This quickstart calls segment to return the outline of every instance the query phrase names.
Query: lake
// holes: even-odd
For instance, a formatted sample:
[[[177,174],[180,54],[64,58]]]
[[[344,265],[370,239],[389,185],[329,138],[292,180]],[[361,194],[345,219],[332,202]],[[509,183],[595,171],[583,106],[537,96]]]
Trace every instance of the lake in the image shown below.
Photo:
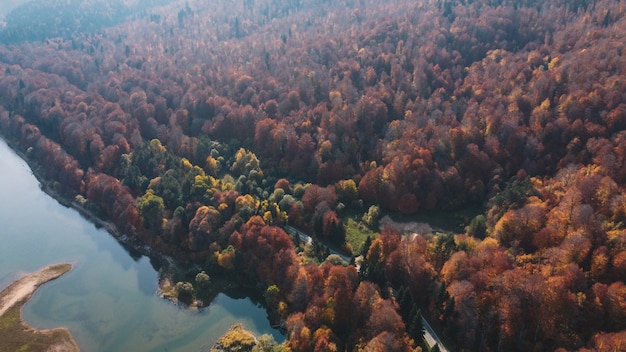
[[[271,333],[279,342],[285,338],[269,325],[265,309],[248,298],[236,299],[220,293],[210,305],[199,313],[183,309],[157,296],[158,273],[147,257],[133,257],[109,233],[86,220],[75,210],[63,206],[42,191],[27,164],[0,139],[0,290],[25,273],[34,271],[49,264],[61,262],[71,262],[75,267],[70,273],[41,287],[24,307],[22,315],[29,325],[42,329],[62,326],[68,328],[83,351],[207,351],[232,324],[239,322],[254,334]]]

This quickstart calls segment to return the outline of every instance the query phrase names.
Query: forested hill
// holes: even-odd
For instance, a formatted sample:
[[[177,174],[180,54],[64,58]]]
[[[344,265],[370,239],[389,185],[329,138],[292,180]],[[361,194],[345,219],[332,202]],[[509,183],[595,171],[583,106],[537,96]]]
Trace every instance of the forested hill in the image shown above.
[[[54,27],[32,27],[28,35],[0,46],[0,132],[17,144],[54,184],[55,190],[114,223],[120,232],[207,271],[255,281],[264,289],[269,309],[284,321],[291,350],[406,351],[422,347],[420,313],[429,318],[450,346],[459,350],[620,350],[626,337],[626,99],[623,92],[626,85],[626,0],[493,1],[257,0],[175,1],[119,18],[112,2],[81,2],[71,8],[73,16],[54,16]],[[379,232],[378,218],[385,213],[410,219],[425,212],[446,213],[468,207],[481,208],[484,214],[465,220],[465,233],[404,236],[390,227]],[[359,270],[324,251],[322,242],[363,257]],[[287,235],[281,227],[288,224],[317,237],[311,246]],[[8,23],[37,15],[23,6]],[[91,16],[103,17],[98,27],[83,27]],[[61,13],[70,1],[47,2]]]
[[[59,37],[68,38],[81,34],[91,34],[105,27],[119,23],[129,16],[143,11],[147,8],[172,2],[171,0],[144,0],[140,2],[136,0],[32,0],[10,7],[11,11],[4,14],[6,18],[6,22],[0,33],[0,42],[11,43],[26,41],[37,41]]]
[[[28,1],[29,0],[14,0],[16,1],[8,2],[4,2],[0,3],[0,17],[3,18],[9,14],[13,9]]]

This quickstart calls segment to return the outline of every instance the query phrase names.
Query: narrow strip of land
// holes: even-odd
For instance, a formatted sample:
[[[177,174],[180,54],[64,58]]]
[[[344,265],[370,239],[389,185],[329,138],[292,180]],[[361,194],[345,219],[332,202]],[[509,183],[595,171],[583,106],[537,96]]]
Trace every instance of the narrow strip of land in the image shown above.
[[[36,272],[28,274],[13,283],[0,293],[0,350],[55,351],[79,351],[76,343],[66,329],[40,330],[32,329],[23,323],[20,316],[21,307],[30,299],[37,288],[43,284],[61,276],[72,269],[72,264],[56,264],[45,267]]]
[[[40,285],[57,278],[70,271],[72,267],[71,264],[57,264],[43,268],[36,272],[24,276],[12,284],[0,293],[0,316],[2,316],[6,311],[17,303],[29,298]]]

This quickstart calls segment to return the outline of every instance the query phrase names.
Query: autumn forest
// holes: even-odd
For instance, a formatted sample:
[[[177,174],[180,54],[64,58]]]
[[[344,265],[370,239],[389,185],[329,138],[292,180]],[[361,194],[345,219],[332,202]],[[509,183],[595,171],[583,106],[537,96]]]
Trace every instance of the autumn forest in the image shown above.
[[[133,1],[33,1],[14,9],[0,29],[0,133],[36,167],[59,196],[115,225],[116,233],[212,275],[224,274],[255,285],[264,297],[269,313],[286,330],[286,349],[294,351],[425,351],[421,317],[427,318],[452,351],[621,351],[626,349],[626,22],[625,0],[284,0],[146,1],[140,9]],[[428,231],[416,234],[380,223],[384,215],[407,222],[422,214],[449,214],[466,209],[474,210],[455,231]],[[296,229],[314,238],[310,244],[287,229]]]

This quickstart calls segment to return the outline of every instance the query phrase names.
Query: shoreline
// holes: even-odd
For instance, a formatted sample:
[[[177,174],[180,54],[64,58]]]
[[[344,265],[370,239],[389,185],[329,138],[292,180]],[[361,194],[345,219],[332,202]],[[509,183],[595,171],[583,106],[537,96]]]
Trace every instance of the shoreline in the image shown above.
[[[75,210],[85,219],[98,228],[102,228],[121,244],[145,256],[158,261],[160,265],[159,272],[158,289],[156,295],[177,305],[177,300],[167,296],[164,291],[164,285],[167,280],[171,281],[173,275],[175,271],[181,268],[177,259],[164,254],[159,251],[152,248],[144,243],[138,238],[121,233],[117,228],[114,223],[104,218],[77,199],[66,196],[57,191],[54,186],[55,181],[47,179],[37,160],[29,157],[20,147],[19,142],[15,141],[4,134],[0,133],[0,137],[16,155],[24,161],[39,184],[39,188],[46,194],[63,206]],[[233,288],[229,285],[222,288]]]
[[[76,210],[81,216],[93,224],[98,228],[103,228],[114,238],[120,243],[143,255],[153,259],[157,259],[163,267],[164,263],[170,266],[177,267],[175,259],[156,251],[136,237],[127,235],[120,232],[113,222],[104,218],[99,214],[88,208],[75,198],[69,197],[58,192],[53,184],[57,181],[47,179],[45,173],[41,168],[38,161],[28,156],[20,147],[19,143],[0,131],[0,137],[16,155],[24,161],[38,182],[41,190],[64,207]]]
[[[56,279],[72,270],[72,265],[66,263],[46,266],[38,271],[26,274],[12,283],[6,288],[0,292],[0,350],[21,350],[25,349],[35,351],[79,351],[77,344],[69,331],[63,327],[47,330],[39,330],[31,327],[24,322],[21,316],[22,307],[26,304],[41,285]]]
[[[0,137],[17,156],[22,159],[38,182],[41,190],[64,207],[76,210],[78,214],[98,228],[103,229],[111,236],[128,250],[132,250],[142,255],[157,261],[159,265],[159,276],[156,295],[184,309],[191,310],[201,310],[207,307],[201,298],[194,301],[192,305],[180,305],[177,298],[168,293],[167,281],[170,282],[169,292],[173,290],[175,272],[186,266],[185,264],[180,264],[179,260],[154,249],[136,237],[121,233],[113,222],[105,218],[99,213],[88,207],[89,201],[84,202],[78,197],[71,197],[60,192],[55,187],[56,181],[45,178],[46,174],[36,159],[28,156],[27,152],[21,149],[20,143],[0,131]],[[237,280],[221,287],[217,292],[225,292],[235,286],[239,286],[256,291],[254,285],[248,285]],[[283,322],[270,322],[273,327],[281,326]]]

